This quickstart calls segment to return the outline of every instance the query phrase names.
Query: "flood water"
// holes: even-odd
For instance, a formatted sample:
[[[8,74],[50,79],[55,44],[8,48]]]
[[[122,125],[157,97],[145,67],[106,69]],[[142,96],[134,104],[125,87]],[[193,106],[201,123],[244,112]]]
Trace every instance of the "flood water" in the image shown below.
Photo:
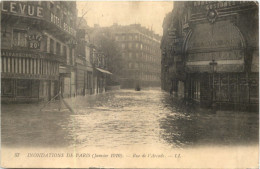
[[[71,113],[63,104],[60,112],[58,109],[58,103],[56,102],[50,104],[41,111],[40,110],[44,103],[36,104],[16,104],[2,105],[2,145],[13,147],[72,147],[100,147],[111,148],[115,147],[139,145],[154,146],[169,148],[197,146],[202,145],[233,145],[258,144],[258,128],[259,122],[258,113],[219,111],[216,113],[206,110],[197,110],[193,109],[180,100],[174,98],[167,93],[155,88],[151,90],[143,90],[139,92],[132,90],[123,90],[108,92],[104,94],[66,99],[68,103],[74,109],[75,113]]]

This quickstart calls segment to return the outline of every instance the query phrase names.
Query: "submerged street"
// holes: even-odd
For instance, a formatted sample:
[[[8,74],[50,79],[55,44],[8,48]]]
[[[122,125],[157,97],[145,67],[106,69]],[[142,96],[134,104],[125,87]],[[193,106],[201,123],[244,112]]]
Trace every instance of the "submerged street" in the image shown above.
[[[63,104],[60,112],[58,109],[58,103],[57,101],[47,105],[41,112],[40,109],[44,104],[2,104],[2,146],[21,147],[37,146],[42,147],[99,147],[103,148],[125,147],[137,145],[154,146],[161,148],[169,149],[173,148],[206,145],[234,145],[253,144],[258,142],[258,113],[219,111],[215,114],[206,110],[195,110],[191,106],[185,105],[183,101],[177,99],[167,93],[157,89],[151,89],[138,92],[133,90],[123,90],[113,91],[102,94],[66,99],[66,102],[74,109],[75,114],[71,113]]]

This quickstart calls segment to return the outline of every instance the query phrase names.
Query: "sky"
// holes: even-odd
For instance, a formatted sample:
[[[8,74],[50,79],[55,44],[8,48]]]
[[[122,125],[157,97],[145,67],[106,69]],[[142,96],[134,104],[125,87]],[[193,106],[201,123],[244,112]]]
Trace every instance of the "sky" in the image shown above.
[[[162,30],[163,32],[162,26],[163,20],[166,14],[172,11],[173,7],[173,1],[77,1],[78,16],[82,16],[87,10],[87,14],[84,17],[88,23],[88,25],[92,27],[96,24],[99,24],[101,27],[106,26],[110,26],[114,23],[118,23],[118,25],[140,24],[145,27],[153,30],[156,34],[162,35]]]

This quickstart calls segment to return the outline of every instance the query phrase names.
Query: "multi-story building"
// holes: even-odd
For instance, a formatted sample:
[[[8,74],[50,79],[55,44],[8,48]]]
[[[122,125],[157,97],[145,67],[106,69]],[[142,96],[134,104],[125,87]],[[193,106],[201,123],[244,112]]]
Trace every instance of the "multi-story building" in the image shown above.
[[[77,57],[77,93],[79,94],[83,92],[81,91],[86,91],[82,93],[89,94],[95,94],[102,93],[105,91],[107,76],[112,74],[110,72],[106,70],[107,68],[107,64],[106,53],[100,49],[99,44],[94,40],[96,37],[96,33],[98,32],[96,28],[92,28],[88,26],[86,20],[83,18],[78,18],[78,26],[80,29],[78,30],[78,34]],[[82,75],[85,74],[85,76]]]
[[[123,67],[120,79],[122,88],[133,88],[138,85],[142,87],[155,86],[160,86],[160,43],[161,37],[153,32],[153,31],[143,27],[139,24],[134,24],[126,26],[122,26],[115,24],[110,28],[116,41],[122,52],[122,56],[124,63],[124,67]]]
[[[173,89],[175,92],[180,93],[188,99],[195,101],[206,107],[210,107],[238,109],[247,109],[252,108],[256,109],[258,106],[259,67],[258,44],[258,6],[255,2],[249,1],[196,1],[192,2],[174,2],[174,7],[173,12],[167,15],[164,22],[164,33],[161,46],[162,52],[162,88],[168,91]]]
[[[74,54],[76,32],[75,27],[77,16],[76,2],[42,1],[5,1],[1,3],[1,64],[2,71],[1,76],[1,97],[2,101],[22,101],[27,102],[44,100],[48,100],[54,97],[62,88],[62,94],[72,96],[75,92],[74,71],[73,67],[75,63]]]
[[[91,45],[89,41],[89,37],[85,29],[78,29],[77,32],[77,38],[76,57],[76,87],[77,95],[80,95],[93,94],[95,89],[93,87],[93,66],[91,62],[91,56],[93,48],[94,48],[93,45]]]

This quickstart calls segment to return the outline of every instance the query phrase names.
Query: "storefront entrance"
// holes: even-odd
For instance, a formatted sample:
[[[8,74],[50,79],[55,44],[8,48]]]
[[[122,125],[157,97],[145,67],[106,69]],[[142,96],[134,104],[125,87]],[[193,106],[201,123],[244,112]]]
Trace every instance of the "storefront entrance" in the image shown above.
[[[58,85],[57,81],[44,80],[20,79],[5,79],[5,78],[1,80],[1,99],[3,103],[8,102],[22,102],[20,103],[27,102],[31,102],[46,101],[48,100],[56,94],[57,86]]]
[[[188,87],[188,97],[193,100],[200,102],[202,107],[211,107],[214,101],[219,109],[235,109],[239,110],[250,109],[254,110],[257,109],[258,99],[258,86],[259,88],[258,74],[234,73],[218,73],[214,74],[206,73],[202,75],[189,74]]]

